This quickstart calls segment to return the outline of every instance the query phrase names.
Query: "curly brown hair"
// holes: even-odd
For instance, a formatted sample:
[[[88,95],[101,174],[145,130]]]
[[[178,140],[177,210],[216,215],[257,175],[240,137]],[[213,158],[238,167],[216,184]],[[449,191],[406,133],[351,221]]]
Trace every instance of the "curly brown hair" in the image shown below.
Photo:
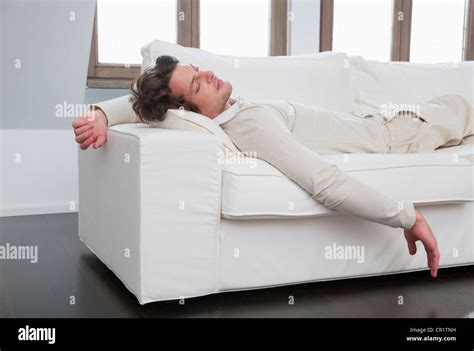
[[[156,60],[156,65],[147,69],[137,78],[131,83],[131,95],[130,100],[132,107],[140,122],[144,123],[148,123],[152,121],[163,121],[166,113],[168,109],[174,109],[183,108],[187,110],[199,113],[199,108],[194,104],[185,100],[183,95],[176,96],[172,94],[169,84],[171,76],[179,61],[175,57],[167,55],[161,55]]]

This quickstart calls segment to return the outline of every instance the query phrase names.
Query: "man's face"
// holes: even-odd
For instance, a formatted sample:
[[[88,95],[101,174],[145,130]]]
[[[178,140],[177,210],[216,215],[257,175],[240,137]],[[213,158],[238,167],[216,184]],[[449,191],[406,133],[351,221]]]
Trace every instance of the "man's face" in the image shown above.
[[[171,76],[169,86],[174,95],[183,95],[186,100],[195,104],[200,110],[202,114],[212,119],[223,112],[225,108],[232,91],[232,86],[229,82],[221,80],[211,71],[201,71],[196,67],[191,64],[178,64]]]

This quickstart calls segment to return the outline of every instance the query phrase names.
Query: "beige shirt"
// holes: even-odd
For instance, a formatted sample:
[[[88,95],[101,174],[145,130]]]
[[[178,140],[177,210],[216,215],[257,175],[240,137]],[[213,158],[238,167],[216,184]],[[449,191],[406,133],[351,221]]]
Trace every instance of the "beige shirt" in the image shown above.
[[[253,154],[271,164],[309,193],[313,198],[329,208],[388,226],[410,229],[416,220],[414,205],[407,201],[401,202],[385,195],[340,170],[336,165],[327,162],[318,154],[365,152],[384,152],[387,147],[385,129],[376,121],[371,119],[367,120],[347,114],[330,111],[317,107],[281,100],[268,100],[255,102],[244,100],[239,98],[226,110],[219,115],[214,120],[225,132],[240,151]],[[107,115],[109,126],[116,124],[138,122],[137,118],[128,100],[129,95],[97,104]]]

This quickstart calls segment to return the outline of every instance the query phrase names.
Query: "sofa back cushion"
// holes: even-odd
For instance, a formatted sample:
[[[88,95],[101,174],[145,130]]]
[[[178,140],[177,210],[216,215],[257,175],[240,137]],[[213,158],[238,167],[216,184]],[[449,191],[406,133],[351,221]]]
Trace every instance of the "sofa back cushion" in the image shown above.
[[[438,95],[453,94],[458,94],[466,98],[474,104],[474,62],[467,62],[432,64],[421,64],[402,62],[383,62],[367,60],[359,56],[350,56],[350,66],[355,102],[355,113],[372,113],[380,109],[390,108],[390,106],[406,104],[415,104],[426,101]]]
[[[182,63],[191,63],[197,66],[202,70],[212,70],[221,78],[230,82],[233,87],[232,97],[236,98],[240,97],[250,100],[279,99],[291,100],[307,104],[316,105],[349,113],[353,108],[353,94],[350,82],[349,59],[346,54],[329,52],[323,53],[288,56],[258,57],[241,57],[215,54],[201,49],[185,47],[167,42],[156,40],[140,49],[143,57],[142,70],[153,66],[157,57],[164,54],[174,56]]]

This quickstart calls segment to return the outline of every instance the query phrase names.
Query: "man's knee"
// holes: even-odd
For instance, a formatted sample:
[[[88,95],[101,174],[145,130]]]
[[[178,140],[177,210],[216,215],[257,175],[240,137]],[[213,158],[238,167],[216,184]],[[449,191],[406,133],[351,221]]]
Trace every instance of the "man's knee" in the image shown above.
[[[466,108],[470,107],[471,103],[465,98],[461,95],[457,94],[448,94],[444,95],[438,96],[432,99],[431,101],[442,101],[447,104],[454,104],[457,106],[462,106]]]
[[[466,137],[462,140],[461,145],[465,145],[470,144],[474,145],[474,135],[471,135]]]

